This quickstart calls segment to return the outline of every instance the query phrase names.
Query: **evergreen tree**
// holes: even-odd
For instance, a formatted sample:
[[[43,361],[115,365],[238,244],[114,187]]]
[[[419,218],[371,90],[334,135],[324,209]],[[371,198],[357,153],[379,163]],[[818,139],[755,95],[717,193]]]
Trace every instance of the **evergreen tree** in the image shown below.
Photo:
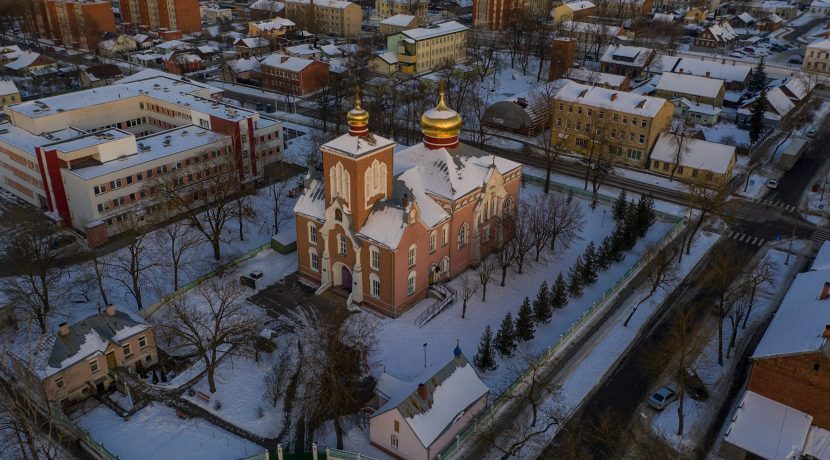
[[[638,236],[641,238],[645,236],[655,220],[654,203],[652,195],[641,195],[637,205],[637,224]]]
[[[491,327],[487,325],[482,335],[477,353],[474,358],[474,364],[481,370],[485,372],[495,370],[498,366],[495,360],[493,344],[493,335]]]
[[[511,313],[507,312],[503,319],[500,328],[496,334],[494,342],[494,347],[501,357],[511,357],[515,351],[516,347],[516,333],[513,319]]]
[[[751,143],[754,144],[759,140],[763,131],[764,117],[768,104],[766,88],[762,88],[753,105],[749,121],[749,134]]]
[[[753,72],[749,85],[749,91],[753,93],[758,93],[766,87],[766,83],[767,75],[766,75],[764,59],[761,58]]]
[[[578,256],[569,270],[568,277],[568,291],[570,295],[575,298],[578,298],[582,296],[584,286],[582,273],[583,267],[582,256]]]
[[[568,299],[568,288],[561,272],[560,272],[553,285],[548,296],[550,300],[551,309],[555,311],[563,308],[567,305]]]
[[[537,324],[547,324],[550,322],[552,314],[551,308],[551,300],[549,296],[549,290],[547,282],[543,281],[539,288],[536,298],[533,303],[533,310],[534,318]]]
[[[621,217],[625,216],[625,212],[628,204],[625,189],[622,189],[617,199],[614,203],[612,209],[612,215],[615,220],[620,220]]]
[[[519,309],[515,327],[516,338],[520,341],[528,341],[533,339],[535,330],[534,320],[534,316],[530,301],[528,297],[525,297],[522,304]]]
[[[590,285],[596,282],[598,277],[597,270],[597,257],[595,244],[592,240],[587,246],[583,255],[582,276],[585,285]]]
[[[598,272],[606,270],[615,259],[615,255],[613,251],[613,238],[609,235],[603,239],[597,252],[596,264]]]

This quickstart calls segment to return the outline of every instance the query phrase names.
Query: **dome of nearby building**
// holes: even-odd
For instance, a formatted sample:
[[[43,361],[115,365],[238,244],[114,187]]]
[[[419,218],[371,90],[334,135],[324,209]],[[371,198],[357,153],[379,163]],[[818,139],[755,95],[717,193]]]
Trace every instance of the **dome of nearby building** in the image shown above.
[[[356,90],[355,103],[354,108],[347,113],[347,123],[349,126],[349,132],[353,135],[361,135],[368,132],[369,113],[361,107],[361,102],[359,88]]]
[[[462,118],[458,113],[447,106],[445,102],[445,95],[442,87],[439,94],[439,101],[436,107],[425,112],[421,118],[421,124],[422,132],[425,137],[436,139],[446,139],[457,138],[460,132],[462,125]]]

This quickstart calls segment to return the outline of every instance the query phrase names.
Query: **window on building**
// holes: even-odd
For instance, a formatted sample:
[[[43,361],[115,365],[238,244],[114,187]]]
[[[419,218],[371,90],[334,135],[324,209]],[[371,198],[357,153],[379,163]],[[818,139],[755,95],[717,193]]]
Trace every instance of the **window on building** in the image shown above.
[[[391,438],[391,445],[394,449],[398,449],[398,438],[396,435],[392,435]]]
[[[416,285],[416,275],[415,271],[411,271],[408,277],[408,284],[407,291],[408,295],[410,295],[414,294]]]
[[[460,248],[467,244],[468,234],[467,236],[468,225],[465,223],[459,228],[458,232],[458,236],[457,241],[459,249]]]
[[[400,431],[400,422],[397,420],[395,420],[393,426],[394,431],[397,433],[401,432]]]
[[[141,336],[140,338],[139,336],[138,342],[139,348],[143,349],[144,348],[147,346],[146,336]]]
[[[129,356],[132,354],[130,344],[126,344],[122,346],[123,354],[124,352],[125,357]]]
[[[415,265],[416,261],[416,250],[417,248],[415,244],[414,244],[409,247],[408,254],[408,265],[409,267],[413,267]]]
[[[639,134],[639,144],[645,144],[645,135],[641,134],[640,136]]]
[[[313,249],[310,249],[310,261],[311,269],[315,272],[319,271],[319,257],[317,253]]]
[[[576,138],[575,141],[575,145],[579,147],[583,147],[584,148],[588,146],[588,140],[583,138]]]
[[[62,377],[55,380],[56,387],[60,389],[64,388],[65,384],[64,378]]]
[[[335,209],[335,211],[334,216],[336,221],[341,222],[342,222],[343,217],[342,210],[338,209]]]
[[[317,243],[317,230],[316,226],[312,223],[308,223],[308,235],[309,241],[312,245]]]
[[[370,292],[371,296],[375,298],[380,298],[381,292],[381,287],[380,280],[377,274],[373,273],[370,276],[370,288],[371,286]]]
[[[91,360],[93,361],[89,361],[90,372],[93,373],[95,373],[99,371],[99,366],[97,360]]]
[[[339,238],[339,254],[344,255],[346,255],[347,251],[346,236],[340,233]]]
[[[442,229],[442,233],[441,242],[442,246],[447,244],[448,242],[449,225],[444,225]]]
[[[436,248],[436,244],[437,236],[435,231],[430,232],[429,241],[429,252],[431,253],[435,252]]]
[[[627,157],[630,159],[635,160],[640,160],[642,157],[642,152],[639,150],[633,149],[629,149],[627,153]]]
[[[484,242],[488,242],[490,238],[490,226],[488,225],[482,228],[482,238]]]

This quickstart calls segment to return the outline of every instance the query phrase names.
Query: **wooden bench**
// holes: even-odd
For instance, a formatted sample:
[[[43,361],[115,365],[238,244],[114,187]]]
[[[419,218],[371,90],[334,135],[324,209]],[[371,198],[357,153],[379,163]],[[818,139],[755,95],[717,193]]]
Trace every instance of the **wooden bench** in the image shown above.
[[[210,395],[200,391],[197,391],[195,395],[196,398],[206,403],[209,403],[211,398]]]

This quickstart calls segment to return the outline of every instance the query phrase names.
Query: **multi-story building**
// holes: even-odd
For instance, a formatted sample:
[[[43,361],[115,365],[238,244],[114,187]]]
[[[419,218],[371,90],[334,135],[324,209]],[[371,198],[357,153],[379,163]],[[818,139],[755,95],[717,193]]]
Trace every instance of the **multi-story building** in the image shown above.
[[[387,51],[397,55],[402,73],[417,74],[433,71],[444,65],[464,62],[467,58],[467,34],[468,28],[455,21],[444,23],[423,28],[407,30],[387,37]]]
[[[45,396],[46,400],[66,405],[86,399],[96,393],[103,394],[115,383],[111,371],[120,368],[130,368],[142,372],[157,365],[159,359],[153,327],[138,321],[128,314],[117,310],[114,305],[109,305],[103,311],[72,324],[62,323],[58,331],[43,342],[48,345],[36,347],[28,356],[12,355],[12,364],[19,378],[18,382],[27,386],[31,389],[40,388],[41,391],[31,393]]]
[[[122,26],[141,29],[179,31],[185,34],[201,32],[200,8],[198,0],[119,0],[122,19]]]
[[[421,118],[423,142],[396,152],[394,141],[368,133],[369,114],[361,108],[359,98],[347,117],[349,132],[322,145],[322,174],[314,171],[307,176],[305,190],[295,207],[298,264],[300,277],[318,286],[317,292],[329,291],[344,298],[346,306],[361,304],[387,315],[397,317],[432,291],[447,295],[446,287],[434,285],[461,273],[504,242],[509,235],[501,223],[516,214],[521,186],[522,164],[494,156],[458,141],[463,118],[445,104],[442,90],[437,107],[425,112]]]
[[[58,44],[68,47],[95,50],[104,32],[116,32],[116,26],[111,2],[102,0],[92,0],[83,2],[72,0],[35,0],[40,4],[36,6],[41,13],[39,18],[36,22],[41,35],[55,40]]]
[[[686,74],[709,78],[718,79],[723,81],[727,91],[736,91],[744,89],[749,83],[752,73],[752,67],[748,65],[707,60],[690,57],[682,57],[662,55],[656,58],[649,70],[651,75],[669,72],[682,74]]]
[[[716,107],[722,107],[725,93],[725,86],[722,80],[686,74],[667,72],[662,75],[654,93],[655,96],[667,99],[684,98],[703,104],[707,104]]]
[[[802,67],[805,71],[809,71],[825,73],[830,73],[830,39],[820,39],[808,45],[805,52]]]
[[[251,37],[261,37],[272,42],[274,42],[284,37],[288,33],[294,31],[296,24],[291,20],[283,18],[276,18],[257,21],[252,21],[248,23],[248,35]]]
[[[486,27],[492,30],[499,30],[507,27],[531,6],[529,0],[473,0],[473,25],[477,27]]]
[[[418,17],[411,15],[398,14],[384,19],[379,24],[379,32],[382,37],[387,37],[390,35],[410,29],[417,28],[418,24]]]
[[[227,22],[231,21],[233,14],[233,9],[225,7],[217,3],[200,3],[200,12],[201,20],[209,24],[214,24],[220,22]]]
[[[361,10],[359,5],[345,0],[289,0],[285,2],[284,16],[296,23],[297,28],[316,34],[343,36],[357,36],[361,31]]]
[[[0,107],[4,107],[8,105],[18,104],[21,100],[20,93],[14,82],[10,80],[0,80]]]
[[[553,38],[551,49],[549,72],[549,81],[558,80],[568,73],[572,68],[574,60],[577,44],[576,40],[564,37]]]
[[[405,15],[414,16],[418,19],[415,27],[420,26],[424,26],[428,24],[428,20],[427,16],[428,10],[428,0],[375,0],[375,14],[381,19],[386,19],[396,15]]]
[[[316,91],[328,83],[329,77],[329,64],[324,62],[290,56],[282,54],[272,54],[260,63],[263,88],[281,93],[300,96]]]
[[[183,168],[205,168],[209,163],[234,157],[241,180],[250,181],[260,179],[273,170],[283,151],[282,126],[277,120],[261,117],[258,113],[223,104],[221,90],[168,74],[147,70],[108,86],[21,103],[4,109],[10,121],[0,125],[0,185],[31,204],[48,209],[65,224],[85,233],[91,246],[101,244],[122,231],[124,219],[137,213],[152,220],[172,217],[176,211],[165,206],[165,198],[149,182],[159,175]],[[177,181],[176,186],[196,188],[209,174],[197,174]]]
[[[257,0],[249,6],[251,20],[273,19],[280,16],[284,13],[285,7],[285,3],[278,0]]]
[[[554,20],[558,22],[569,21],[581,21],[596,13],[596,5],[589,1],[585,0],[578,0],[570,2],[564,3],[554,8],[553,12]]]
[[[569,83],[556,93],[551,134],[556,143],[564,142],[563,147],[594,160],[601,159],[642,168],[648,166],[648,156],[661,132],[667,131],[670,126],[674,107],[672,103],[664,99],[617,91],[574,83]]]

